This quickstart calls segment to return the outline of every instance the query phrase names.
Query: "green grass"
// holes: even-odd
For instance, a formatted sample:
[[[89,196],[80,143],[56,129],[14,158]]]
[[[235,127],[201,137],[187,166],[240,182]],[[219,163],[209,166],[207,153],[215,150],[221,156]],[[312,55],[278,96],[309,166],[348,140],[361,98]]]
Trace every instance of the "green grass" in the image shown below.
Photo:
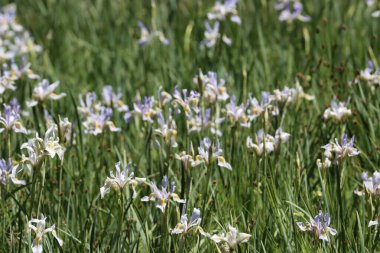
[[[19,177],[27,181],[27,186],[0,186],[2,191],[0,227],[0,252],[30,252],[31,237],[27,225],[28,220],[43,212],[49,225],[54,224],[64,244],[61,249],[51,235],[44,239],[44,252],[217,252],[217,245],[203,236],[187,236],[185,242],[178,236],[170,235],[168,228],[173,228],[179,219],[181,209],[179,204],[171,204],[165,215],[151,203],[144,203],[139,200],[151,192],[148,186],[137,187],[138,197],[133,201],[128,189],[121,198],[113,190],[101,200],[99,189],[117,161],[125,165],[132,160],[135,176],[158,182],[165,174],[176,183],[178,193],[184,192],[184,185],[188,185],[187,214],[195,207],[200,207],[204,231],[221,231],[230,224],[252,235],[248,243],[239,245],[236,252],[379,252],[380,226],[368,228],[368,222],[380,215],[379,196],[358,197],[354,193],[355,188],[362,188],[361,173],[379,171],[380,157],[380,88],[372,90],[363,82],[353,86],[348,85],[366,65],[367,59],[380,60],[380,24],[362,0],[348,1],[313,0],[305,2],[305,13],[312,17],[311,22],[280,23],[272,0],[239,1],[238,10],[242,20],[241,26],[228,22],[224,28],[233,41],[232,47],[218,45],[215,49],[203,50],[199,45],[203,39],[204,21],[215,1],[192,1],[54,0],[17,0],[18,20],[43,48],[42,52],[30,58],[33,70],[50,81],[61,80],[59,91],[69,94],[63,100],[43,104],[53,117],[68,117],[74,126],[73,143],[67,146],[63,163],[57,159],[46,159],[41,170],[35,173],[35,181],[25,173]],[[239,103],[246,101],[250,92],[260,99],[262,90],[270,91],[286,86],[293,87],[298,77],[306,93],[315,95],[316,99],[286,106],[280,115],[265,123],[263,117],[256,120],[249,129],[224,123],[220,140],[226,159],[233,167],[232,171],[220,170],[214,165],[207,169],[203,164],[184,173],[180,162],[174,159],[174,154],[189,149],[192,141],[196,154],[201,138],[214,136],[207,130],[187,135],[183,116],[176,117],[178,149],[166,149],[162,140],[150,133],[159,125],[135,120],[126,125],[121,114],[115,111],[112,120],[123,130],[118,133],[106,132],[98,136],[86,135],[76,109],[79,94],[94,90],[100,98],[102,87],[106,84],[121,88],[124,101],[132,109],[136,95],[156,97],[159,87],[171,94],[175,85],[196,91],[192,79],[200,71],[214,71],[227,80],[228,94],[236,96]],[[323,155],[321,146],[336,138],[340,139],[344,132],[355,136],[355,146],[361,151],[361,155],[346,160],[344,164],[319,172],[315,161]],[[246,150],[246,139],[265,126],[271,135],[279,126],[292,137],[278,152],[258,158]],[[339,232],[327,243],[313,239],[311,235],[299,231],[296,221],[307,221],[321,210],[331,212],[331,226]],[[346,122],[338,124],[323,120],[323,113],[335,94],[342,101],[351,98],[349,107],[354,113]],[[171,41],[167,48],[156,41],[142,48],[137,44],[140,34],[137,23],[140,19],[149,29],[154,22]],[[9,102],[12,97],[18,97],[23,109],[31,111],[26,105],[36,81],[18,82],[16,91],[5,93],[0,101]],[[46,128],[42,115],[35,109],[25,123],[28,128],[44,133]],[[30,139],[32,135],[12,135],[11,157],[19,161],[21,157],[20,145]],[[8,154],[5,134],[1,133],[4,145],[0,146],[1,159]],[[344,174],[342,187],[337,184],[343,169]],[[156,139],[162,144],[160,149],[154,148]]]

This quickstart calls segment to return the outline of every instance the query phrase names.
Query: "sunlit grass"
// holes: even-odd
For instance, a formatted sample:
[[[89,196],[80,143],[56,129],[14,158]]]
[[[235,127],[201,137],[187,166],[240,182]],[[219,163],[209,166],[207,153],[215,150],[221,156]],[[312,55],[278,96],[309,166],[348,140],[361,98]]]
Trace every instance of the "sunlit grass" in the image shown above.
[[[379,219],[379,196],[366,193],[362,197],[353,193],[357,189],[363,189],[362,172],[367,171],[370,177],[380,167],[380,115],[379,86],[373,89],[364,81],[349,85],[366,66],[368,59],[378,65],[380,24],[371,14],[378,6],[368,7],[364,1],[304,1],[304,12],[312,17],[310,22],[280,23],[273,1],[239,1],[237,8],[242,25],[225,22],[222,31],[232,39],[231,47],[221,43],[209,49],[199,46],[204,37],[204,22],[215,1],[188,1],[18,0],[17,19],[42,47],[42,52],[28,55],[33,71],[50,82],[61,81],[56,93],[65,92],[67,96],[57,101],[49,100],[32,108],[26,106],[38,81],[32,80],[17,80],[17,90],[1,93],[0,102],[8,104],[13,97],[17,97],[22,109],[30,113],[22,122],[27,129],[37,132],[42,139],[49,127],[43,110],[48,111],[55,123],[67,117],[73,127],[69,140],[62,144],[65,148],[64,159],[46,157],[31,174],[25,169],[16,177],[26,181],[26,185],[1,184],[0,252],[29,252],[35,235],[28,228],[28,221],[42,214],[46,216],[46,228],[54,224],[58,235],[64,242],[61,248],[52,235],[44,237],[43,252],[217,252],[227,248],[198,233],[184,237],[169,233],[181,219],[183,205],[170,200],[163,213],[153,202],[140,201],[152,192],[150,183],[156,182],[160,190],[161,181],[164,175],[177,186],[175,192],[186,201],[186,212],[189,219],[194,208],[199,208],[202,229],[211,234],[227,233],[230,225],[251,236],[248,241],[236,247],[236,252],[375,252],[380,250],[379,226],[368,227],[369,221]],[[155,132],[160,126],[156,119],[151,123],[134,113],[129,124],[124,121],[124,113],[114,109],[111,119],[120,131],[111,132],[108,128],[96,136],[87,134],[78,95],[94,91],[101,102],[103,86],[110,85],[121,91],[123,102],[132,110],[137,97],[152,96],[157,98],[162,90],[172,94],[175,88],[201,91],[192,79],[201,72],[213,71],[226,81],[227,94],[236,96],[236,105],[245,104],[251,93],[261,102],[261,92],[295,86],[298,79],[305,93],[316,96],[314,100],[302,99],[279,106],[279,116],[272,117],[268,110],[247,128],[226,120],[221,126],[222,135],[218,138],[209,127],[189,134],[185,110],[179,106],[179,114],[175,115],[177,148]],[[355,138],[355,147],[361,152],[358,156],[346,158],[326,169],[319,170],[316,161],[323,158],[322,146],[342,137],[344,133]],[[123,169],[129,162],[135,177],[146,178],[146,183],[136,185],[136,199],[130,189],[119,193],[113,188],[101,199],[100,189],[119,160]],[[218,164],[217,156],[209,163],[187,167],[175,156],[183,151],[194,157],[199,154],[198,148],[205,137],[210,137],[214,146],[219,138],[224,159],[233,167],[231,171]],[[273,136],[278,128],[290,134],[289,140],[270,153],[264,152],[260,157],[246,147],[247,136],[253,138],[260,129]],[[330,242],[315,239],[311,234],[302,232],[295,222],[309,222],[320,210],[331,213],[331,227],[337,229],[337,235],[329,236]],[[36,134],[23,135],[5,131],[0,134],[3,143],[0,147],[1,158],[21,161],[26,151],[19,148]],[[341,101],[347,101],[352,114],[340,123],[324,119],[324,112],[335,96]],[[140,37],[139,20],[151,29],[161,30],[170,42],[166,47],[157,39],[143,47],[138,44]],[[231,100],[218,102],[209,107],[202,93],[198,102],[203,114],[206,108],[210,107],[214,116],[226,117],[226,106]],[[171,102],[160,107],[166,117],[175,106]]]

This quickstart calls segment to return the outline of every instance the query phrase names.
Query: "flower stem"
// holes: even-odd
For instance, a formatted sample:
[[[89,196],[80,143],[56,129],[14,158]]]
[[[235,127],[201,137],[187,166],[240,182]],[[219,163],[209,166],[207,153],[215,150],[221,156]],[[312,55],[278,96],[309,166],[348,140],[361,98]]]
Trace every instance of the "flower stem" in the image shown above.
[[[343,212],[344,210],[342,198],[342,190],[340,186],[341,182],[341,169],[340,171],[341,166],[339,166],[336,173],[337,173],[336,178],[337,182],[336,183],[336,188],[338,196],[339,210],[339,220],[340,228],[342,235],[342,241],[343,251],[341,252],[347,252],[346,249],[346,238],[344,222]]]

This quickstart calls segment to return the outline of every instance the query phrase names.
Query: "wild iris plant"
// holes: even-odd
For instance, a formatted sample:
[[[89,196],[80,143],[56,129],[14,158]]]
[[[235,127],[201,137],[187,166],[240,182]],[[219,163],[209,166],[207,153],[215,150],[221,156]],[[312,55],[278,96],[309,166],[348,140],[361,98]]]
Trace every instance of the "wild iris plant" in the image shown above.
[[[348,71],[355,61],[338,68],[348,78],[355,75],[352,89],[344,89],[344,83],[335,72],[338,58],[344,60],[347,55],[344,47],[334,51],[329,42],[336,39],[327,28],[332,22],[328,9],[307,25],[296,23],[310,21],[300,1],[288,0],[278,1],[275,8],[264,1],[252,4],[247,1],[221,0],[206,8],[200,1],[170,2],[167,6],[152,0],[152,22],[148,27],[139,21],[140,38],[131,43],[123,38],[137,38],[126,31],[127,37],[105,28],[108,19],[102,14],[102,25],[90,22],[94,29],[84,33],[64,33],[64,47],[71,55],[79,45],[87,54],[98,53],[101,64],[92,66],[87,57],[82,61],[91,65],[83,71],[95,81],[104,79],[94,74],[112,73],[120,86],[105,85],[87,93],[88,86],[74,87],[87,92],[70,98],[64,93],[77,78],[74,71],[65,74],[61,85],[35,73],[32,63],[38,62],[45,73],[58,73],[71,67],[64,63],[53,70],[44,64],[49,55],[44,54],[43,61],[35,60],[35,53],[42,49],[17,21],[14,5],[3,8],[0,12],[0,136],[6,144],[0,147],[0,189],[1,229],[0,252],[24,251],[29,246],[33,252],[54,251],[64,242],[57,236],[54,225],[49,227],[41,213],[47,213],[65,233],[65,251],[106,251],[209,252],[214,242],[220,251],[295,251],[309,251],[311,242],[297,239],[299,235],[287,227],[297,215],[287,204],[292,203],[298,208],[324,205],[327,213],[320,212],[308,222],[293,222],[294,227],[311,234],[315,241],[331,241],[331,248],[339,252],[349,251],[348,246],[360,247],[350,230],[358,228],[362,251],[377,251],[376,227],[367,230],[360,224],[379,225],[377,207],[380,188],[380,174],[376,170],[377,126],[378,102],[370,97],[376,97],[380,74],[376,61],[370,61],[364,70],[353,73]],[[323,154],[317,161],[318,171],[310,167],[320,140],[335,135],[336,125],[343,131],[348,129],[360,138],[360,151],[347,136],[322,146]],[[356,212],[357,198],[347,197],[351,183],[343,180],[358,177],[360,168],[372,169],[374,174],[362,173],[362,191],[356,191],[362,198],[363,207],[354,223],[346,210]],[[122,2],[108,3],[111,8],[82,1],[78,8],[89,3],[91,16],[99,9],[115,14],[133,10],[132,18],[146,14],[146,9],[134,12],[134,4]],[[315,97],[332,88],[336,94],[352,98],[352,103],[339,101],[334,97],[329,107],[322,114],[325,121],[319,121],[318,116],[322,106]],[[291,45],[294,41],[285,37],[288,28],[276,31],[278,25],[271,26],[271,31],[264,30],[272,22],[279,23],[269,12],[279,12],[279,21],[294,24],[296,41],[302,41],[302,45]],[[339,57],[323,57],[317,65],[314,61],[319,52],[302,52],[311,42],[326,50],[328,56],[338,53]],[[109,172],[107,161],[131,156],[139,169],[132,173],[132,162],[123,168],[119,161]],[[112,50],[105,50],[86,36],[99,28],[108,36],[103,41],[101,32],[93,36],[102,43],[109,40]],[[244,22],[240,15],[248,12],[252,6],[257,7],[255,22]],[[353,12],[340,7],[334,2],[334,13],[346,20]],[[55,45],[58,32],[52,28],[41,41]],[[328,73],[335,84],[325,89],[325,66],[332,66]],[[294,85],[278,85],[282,78],[292,78],[298,69]],[[337,222],[339,233],[336,240],[330,240],[337,232],[330,223],[330,211]],[[162,31],[157,29],[157,23],[169,25],[161,28],[173,39],[170,47],[161,47],[170,43]],[[128,79],[119,78],[120,64],[128,69]],[[213,66],[217,71],[194,70],[198,66]],[[114,38],[127,43],[118,51]],[[347,160],[362,153],[362,157],[350,165]],[[368,45],[369,56],[374,59],[375,47]],[[221,231],[215,230],[214,223],[224,226],[233,223]],[[316,96],[307,93],[303,90],[309,84]],[[114,27],[122,21],[123,15],[116,15]],[[47,243],[50,232],[58,243]],[[360,18],[360,12],[355,13],[350,26]],[[288,54],[290,61],[275,61]],[[369,94],[361,84],[366,82],[371,89]],[[178,68],[169,68],[173,57]],[[314,31],[321,30],[320,39],[315,38]],[[61,5],[54,1],[46,9]],[[137,192],[142,192],[148,196],[137,198]],[[284,39],[283,43],[272,43],[274,39]],[[67,57],[62,53],[53,62]],[[321,186],[314,177],[319,172]],[[372,216],[363,211],[368,205]],[[33,235],[25,236],[26,226]],[[370,12],[374,2],[367,0]],[[287,45],[292,51],[283,50],[282,44]],[[254,176],[250,165],[257,165]],[[73,114],[58,115],[59,110]],[[153,181],[163,177],[159,186]],[[286,72],[277,71],[278,63]],[[263,85],[272,90],[261,91]],[[150,57],[155,60],[150,63],[145,60]],[[135,177],[135,172],[147,178]],[[181,187],[176,192],[175,181]],[[305,100],[314,102],[304,106]],[[197,208],[186,210],[186,205]],[[314,13],[320,13],[317,4]],[[200,42],[202,50],[196,50]]]
[[[376,207],[375,207],[379,200],[380,192],[380,172],[376,171],[375,171],[371,177],[369,176],[367,172],[363,172],[361,175],[361,180],[362,178],[364,188],[363,191],[356,190],[353,192],[359,196],[363,196],[365,192],[374,197],[375,199],[375,203],[372,203],[372,201],[370,201],[371,209],[376,211],[374,212],[378,214],[378,211]],[[368,227],[371,227],[380,224],[380,219],[378,216],[377,219],[369,221]]]
[[[30,139],[29,141],[21,145],[21,149],[27,150],[27,156],[23,155],[22,159],[22,163],[26,164],[30,172],[40,167],[45,157],[49,156],[53,159],[56,155],[62,161],[65,149],[59,142],[59,139],[57,135],[57,125],[52,125],[46,132],[43,139],[39,137],[37,132],[35,138]]]
[[[180,197],[174,192],[175,190],[175,185],[174,181],[171,182],[170,189],[169,186],[169,182],[167,176],[164,176],[162,180],[161,186],[161,190],[159,190],[155,182],[152,183],[152,186],[153,192],[149,195],[142,198],[141,201],[146,202],[152,201],[156,203],[156,207],[160,209],[163,213],[166,211],[167,207],[171,200],[178,203],[182,203],[182,204],[186,203],[186,200],[180,199]]]
[[[23,185],[27,183],[23,180],[21,180],[16,177],[19,172],[20,172],[18,164],[16,165],[14,165],[11,159],[6,160],[4,159],[0,159],[0,183],[5,186],[9,183],[7,182],[11,182],[16,185]]]
[[[103,199],[105,195],[106,194],[112,189],[116,191],[119,195],[123,194],[124,189],[128,187],[132,189],[133,193],[132,198],[135,198],[137,194],[136,193],[136,186],[147,181],[146,180],[145,178],[140,178],[134,177],[134,173],[130,171],[132,164],[130,163],[127,165],[123,171],[121,171],[120,164],[120,162],[115,163],[116,173],[115,175],[112,171],[110,173],[110,177],[107,177],[105,181],[104,186],[100,188],[101,199],[102,198]]]
[[[289,0],[281,0],[276,3],[275,8],[278,11],[280,11],[279,20],[282,22],[286,22],[291,23],[295,20],[298,20],[302,22],[309,22],[311,19],[311,17],[302,15],[303,8],[303,4],[301,2]]]
[[[201,230],[200,224],[202,219],[200,217],[200,210],[196,208],[194,208],[194,209],[191,216],[189,221],[186,213],[181,214],[180,222],[178,222],[174,229],[170,230],[172,234],[180,234],[183,236],[187,235],[189,233],[196,233],[200,230]]]
[[[251,236],[250,234],[238,232],[238,230],[232,226],[230,224],[229,226],[229,231],[225,234],[226,233],[216,234],[212,235],[208,233],[204,233],[205,236],[209,238],[213,241],[218,244],[225,244],[223,245],[222,246],[223,252],[229,252],[235,250],[239,244],[248,242]]]
[[[0,128],[0,133],[4,131],[5,130],[8,132],[12,131],[16,133],[19,133],[26,134],[27,132],[26,128],[23,126],[21,122],[20,107],[18,103],[17,99],[14,98],[11,102],[11,104],[10,105],[4,104],[4,109],[2,114],[0,111],[0,122],[3,126],[3,128]]]
[[[324,155],[324,156],[328,158],[333,159],[337,162],[342,161],[344,158],[356,156],[360,154],[360,151],[354,147],[354,135],[348,142],[347,135],[348,134],[344,134],[341,141],[341,145],[336,138],[335,141],[336,142],[332,142],[321,147],[325,150]]]
[[[241,20],[236,9],[238,1],[236,0],[224,0],[223,2],[217,1],[210,11],[207,15],[208,21],[205,21],[205,25],[206,31],[205,29],[204,35],[205,39],[201,42],[201,46],[209,48],[216,46],[219,41],[221,41],[230,46],[232,44],[232,40],[224,34],[224,29],[219,27],[224,25],[225,21],[228,19],[232,22],[239,25],[241,24]],[[214,25],[210,25],[209,21],[214,21]]]
[[[307,231],[311,233],[313,237],[313,239],[318,239],[323,240],[328,242],[329,240],[329,234],[332,235],[336,235],[337,231],[329,226],[331,221],[329,212],[328,214],[327,212],[324,216],[322,211],[320,210],[318,214],[314,217],[316,218],[310,220],[310,222],[302,223],[304,222],[297,222],[297,226],[298,226],[300,230],[305,232]]]
[[[214,161],[217,161],[217,165],[220,167],[225,168],[229,170],[233,170],[232,169],[231,165],[227,162],[226,161],[223,155],[223,151],[220,147],[220,145],[219,140],[217,140],[214,145],[210,139],[206,137],[202,140],[200,145],[198,148],[198,153],[199,153],[192,162],[192,166],[195,167],[203,163],[204,163],[207,168],[210,168]]]
[[[336,164],[337,168],[335,171],[337,200],[339,204],[340,224],[339,230],[341,230],[343,239],[346,238],[346,228],[344,225],[347,221],[342,220],[344,207],[344,202],[342,194],[344,190],[345,160],[347,158],[356,156],[360,154],[360,151],[354,147],[354,138],[353,136],[349,142],[346,134],[344,134],[340,144],[336,138],[334,142],[336,143],[332,142],[321,147],[325,150],[324,155],[323,163],[319,158],[317,161],[317,165],[319,170],[329,168],[332,164]],[[346,245],[343,242],[342,246],[344,251],[346,249]],[[321,182],[324,186],[324,183],[321,177]]]
[[[39,103],[43,103],[46,99],[57,100],[61,99],[62,98],[67,95],[64,93],[57,94],[53,92],[58,88],[59,84],[59,81],[56,82],[51,84],[49,82],[46,78],[39,83],[37,87],[35,87],[33,91],[32,100],[27,102],[28,107],[33,107],[37,105]]]
[[[362,178],[365,189],[369,194],[377,195],[380,196],[380,172],[375,171],[372,177],[369,177],[367,172],[363,172],[361,178]]]
[[[367,65],[367,67],[363,70],[360,71],[360,73],[359,78],[354,81],[354,82],[358,83],[360,79],[361,80],[367,83],[368,86],[373,90],[378,86],[380,86],[380,69],[378,66],[376,69],[374,63],[370,60],[368,60]]]
[[[247,137],[246,145],[249,151],[254,153],[259,157],[263,155],[264,153],[269,154],[273,152],[274,151],[279,149],[281,143],[287,143],[291,135],[287,133],[282,131],[281,129],[277,129],[274,137],[268,134],[265,135],[263,129],[260,129],[257,134],[255,142],[254,143],[251,137]]]
[[[141,36],[138,42],[140,46],[145,46],[149,44],[152,40],[156,38],[164,45],[168,45],[169,43],[169,41],[165,36],[162,31],[157,30],[149,31],[141,21],[138,22],[138,27],[139,27],[141,32]]]
[[[46,218],[42,214],[40,219],[31,219],[28,223],[29,229],[34,232],[35,236],[35,238],[32,243],[31,248],[33,253],[42,253],[43,251],[43,244],[44,238],[46,234],[51,233],[61,247],[63,246],[63,240],[58,237],[55,229],[55,225],[50,226],[52,227],[46,228]]]
[[[323,114],[324,119],[328,120],[330,119],[336,122],[341,122],[348,118],[352,114],[351,110],[347,108],[348,102],[341,102],[337,101],[336,97],[334,97],[331,103],[331,106],[325,110],[324,115]]]

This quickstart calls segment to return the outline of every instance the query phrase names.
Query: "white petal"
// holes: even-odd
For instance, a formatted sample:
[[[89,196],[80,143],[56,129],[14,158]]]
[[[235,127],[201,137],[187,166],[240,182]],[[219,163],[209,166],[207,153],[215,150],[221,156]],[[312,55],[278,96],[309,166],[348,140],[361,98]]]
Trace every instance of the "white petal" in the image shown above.
[[[35,253],[42,253],[43,252],[43,248],[42,245],[34,245],[34,244],[33,242],[32,248],[32,252]]]
[[[380,223],[379,221],[372,221],[372,219],[369,223],[368,227],[375,226],[375,225],[379,225]]]
[[[53,229],[52,234],[57,241],[60,246],[64,245],[63,244],[63,240],[58,237],[55,230],[54,231]]]

